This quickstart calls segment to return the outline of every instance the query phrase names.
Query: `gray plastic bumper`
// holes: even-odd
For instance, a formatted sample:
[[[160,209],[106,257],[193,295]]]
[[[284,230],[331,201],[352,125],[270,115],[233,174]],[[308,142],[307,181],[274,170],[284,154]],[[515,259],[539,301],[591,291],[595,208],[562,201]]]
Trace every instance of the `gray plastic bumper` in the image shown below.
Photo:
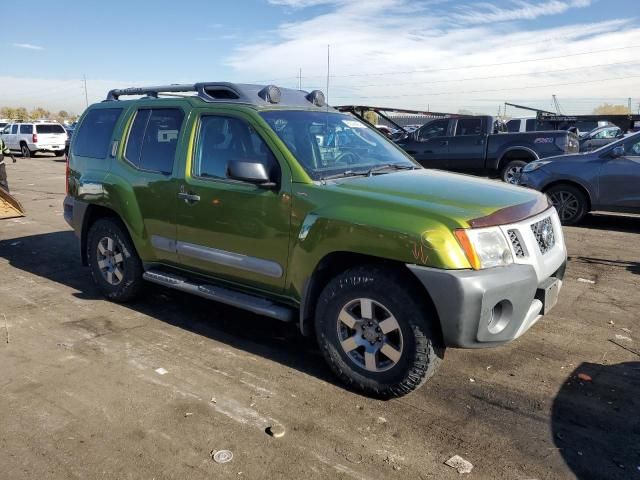
[[[473,348],[491,347],[508,342],[520,336],[539,320],[543,311],[548,311],[539,295],[549,282],[545,280],[542,285],[538,285],[536,273],[531,265],[514,264],[508,266],[476,271],[472,270],[443,270],[414,265],[407,265],[429,292],[439,316],[445,345],[452,347]],[[552,276],[558,279],[557,288],[561,286],[565,264]]]

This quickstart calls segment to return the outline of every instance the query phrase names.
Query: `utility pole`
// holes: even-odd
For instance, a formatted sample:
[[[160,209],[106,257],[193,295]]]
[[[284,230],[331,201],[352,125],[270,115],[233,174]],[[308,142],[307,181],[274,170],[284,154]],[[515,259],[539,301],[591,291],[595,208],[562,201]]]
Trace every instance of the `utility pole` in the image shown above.
[[[302,90],[302,70],[300,67],[299,71],[298,80],[298,90]]]
[[[87,86],[86,75],[83,75],[84,86],[85,100],[86,106],[88,109],[88,97]]]
[[[630,115],[632,112],[632,101],[631,97],[628,97],[628,109]]]

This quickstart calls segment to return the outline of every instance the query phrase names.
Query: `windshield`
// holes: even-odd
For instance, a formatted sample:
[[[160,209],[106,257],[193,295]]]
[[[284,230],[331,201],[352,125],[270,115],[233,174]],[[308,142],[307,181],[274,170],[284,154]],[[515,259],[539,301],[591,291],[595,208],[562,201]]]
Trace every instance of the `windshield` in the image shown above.
[[[260,113],[262,116],[294,155],[313,180],[319,180],[331,177],[370,173],[375,169],[379,172],[385,166],[391,168],[420,168],[378,132],[352,116],[345,114],[329,112],[291,111],[269,111]]]

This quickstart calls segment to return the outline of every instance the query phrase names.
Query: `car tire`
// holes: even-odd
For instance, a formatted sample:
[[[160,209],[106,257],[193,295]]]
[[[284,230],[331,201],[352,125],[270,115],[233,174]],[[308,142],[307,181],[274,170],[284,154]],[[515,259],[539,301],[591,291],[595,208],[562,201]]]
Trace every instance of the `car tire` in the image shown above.
[[[34,156],[27,145],[23,143],[20,148],[21,154],[23,158],[30,158],[30,157]]]
[[[526,161],[522,160],[512,160],[507,163],[503,168],[500,175],[501,179],[506,183],[513,184],[517,184],[523,168],[527,163]]]
[[[580,189],[568,184],[560,184],[549,188],[546,192],[557,211],[562,224],[570,226],[579,223],[588,212],[588,199]]]
[[[90,227],[87,238],[87,259],[93,279],[107,299],[117,302],[126,302],[132,300],[140,294],[144,284],[142,263],[124,225],[116,218],[104,218],[98,220]]]
[[[384,399],[403,396],[418,388],[434,374],[444,355],[445,349],[440,338],[436,315],[426,302],[420,300],[422,292],[414,291],[413,285],[399,272],[392,269],[372,265],[352,268],[338,275],[329,282],[320,295],[316,308],[315,327],[318,343],[325,359],[333,371],[346,385],[367,395]]]
[[[62,156],[65,152],[65,150],[57,150],[53,152],[56,157],[58,157]]]

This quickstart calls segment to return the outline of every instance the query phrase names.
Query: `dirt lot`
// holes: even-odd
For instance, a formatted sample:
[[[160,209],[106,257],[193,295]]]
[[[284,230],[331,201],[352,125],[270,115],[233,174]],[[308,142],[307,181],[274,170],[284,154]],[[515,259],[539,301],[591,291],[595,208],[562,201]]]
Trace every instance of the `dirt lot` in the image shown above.
[[[8,165],[9,184],[28,212],[28,217],[0,222],[0,479],[176,478],[237,478],[454,479],[461,475],[442,463],[456,453],[475,464],[469,478],[506,479],[640,479],[640,217],[592,216],[582,228],[566,228],[570,259],[559,305],[521,339],[498,349],[475,351],[449,350],[440,372],[424,388],[406,398],[385,402],[369,399],[348,391],[333,380],[313,341],[302,338],[292,326],[153,286],[144,300],[131,305],[118,305],[102,300],[78,257],[76,239],[62,218],[65,166],[62,160],[43,156]],[[221,465],[211,460],[210,451],[232,450],[233,461]],[[287,431],[283,438],[269,437],[264,430],[271,425],[282,425]],[[575,378],[579,372],[592,376],[591,383]]]

